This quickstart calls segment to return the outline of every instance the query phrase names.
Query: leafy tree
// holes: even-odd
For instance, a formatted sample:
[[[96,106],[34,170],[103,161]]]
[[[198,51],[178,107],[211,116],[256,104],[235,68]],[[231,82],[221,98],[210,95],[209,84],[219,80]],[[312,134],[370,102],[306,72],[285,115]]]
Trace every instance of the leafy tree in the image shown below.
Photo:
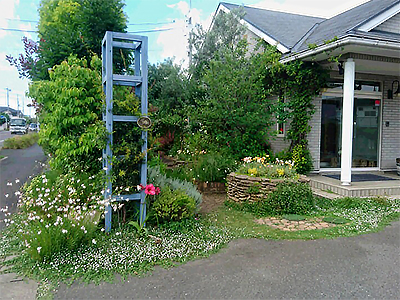
[[[207,31],[200,25],[196,25],[193,31],[189,35],[189,47],[192,54],[192,60],[191,71],[195,77],[200,75],[201,72],[208,66],[208,62],[216,56],[216,53],[222,49],[228,48],[233,51],[246,32],[246,27],[240,23],[240,19],[244,17],[245,13],[243,9],[235,9],[228,13],[221,12],[214,19],[211,30]]]
[[[265,66],[272,62],[273,54],[267,51],[259,54],[247,55],[247,45],[246,41],[240,41],[235,48],[225,48],[224,51],[219,51],[215,58],[209,62],[209,67],[203,78],[207,95],[204,99],[197,99],[197,120],[203,129],[211,136],[213,141],[221,147],[228,147],[233,155],[239,158],[246,156],[259,154],[267,150],[267,144],[268,130],[271,124],[272,102],[269,98],[269,91],[264,87],[263,79],[266,74]]]
[[[124,4],[123,0],[42,0],[39,7],[39,18],[38,31],[40,40],[36,42],[24,38],[25,53],[16,58],[7,55],[7,60],[18,69],[20,76],[29,78],[33,80],[49,79],[48,69],[59,64],[73,54],[80,58],[86,57],[87,58],[94,54],[101,55],[101,42],[106,31],[111,31],[126,32],[126,17],[123,11]]]
[[[38,104],[46,108],[41,115],[41,127],[39,142],[51,157],[51,166],[65,173],[71,170],[80,170],[92,174],[101,170],[99,159],[102,155],[102,150],[105,145],[105,130],[102,118],[103,96],[101,81],[101,60],[94,56],[89,65],[86,59],[81,59],[71,56],[68,60],[53,68],[50,74],[50,80],[33,82],[29,88],[29,96],[35,99]]]
[[[149,65],[149,102],[151,103],[154,117],[154,130],[157,135],[162,136],[171,134],[173,140],[174,136],[178,141],[188,124],[188,120],[190,117],[190,111],[193,110],[194,104],[191,95],[191,86],[189,81],[183,71],[181,66],[174,64],[172,59],[168,59],[163,62],[156,65]]]

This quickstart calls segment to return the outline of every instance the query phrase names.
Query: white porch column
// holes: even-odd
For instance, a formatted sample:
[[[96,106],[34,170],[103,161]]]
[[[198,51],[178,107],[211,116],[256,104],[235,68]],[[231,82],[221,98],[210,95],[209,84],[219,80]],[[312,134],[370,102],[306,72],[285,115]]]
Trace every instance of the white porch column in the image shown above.
[[[342,185],[350,185],[351,183],[352,152],[353,132],[353,120],[354,98],[355,65],[356,64],[350,57],[344,65],[344,75],[343,98],[342,128],[342,141],[341,164],[341,179]]]

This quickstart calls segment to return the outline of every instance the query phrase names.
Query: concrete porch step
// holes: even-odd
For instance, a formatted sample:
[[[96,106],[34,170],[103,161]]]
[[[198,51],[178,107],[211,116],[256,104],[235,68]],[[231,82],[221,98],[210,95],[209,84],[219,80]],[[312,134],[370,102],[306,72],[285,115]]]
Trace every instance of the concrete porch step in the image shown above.
[[[336,194],[341,196],[358,197],[383,196],[400,195],[400,180],[396,180],[383,182],[362,182],[354,183],[350,186],[341,186],[340,181],[321,176],[310,176],[310,186],[315,189],[319,190],[324,191],[328,194]]]

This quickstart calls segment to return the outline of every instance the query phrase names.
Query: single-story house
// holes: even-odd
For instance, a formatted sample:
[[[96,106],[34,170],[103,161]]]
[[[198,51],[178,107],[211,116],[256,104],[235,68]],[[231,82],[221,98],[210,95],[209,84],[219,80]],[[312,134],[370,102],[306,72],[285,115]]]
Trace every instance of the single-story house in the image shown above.
[[[339,171],[342,185],[350,185],[352,171],[387,171],[396,169],[396,160],[400,155],[400,0],[372,0],[328,19],[242,6],[246,14],[242,21],[247,27],[246,35],[251,45],[260,38],[273,45],[282,53],[281,63],[286,63],[295,60],[314,61],[330,69],[330,79],[328,87],[314,99],[315,111],[311,121],[311,131],[308,136],[309,148],[313,159],[314,171],[319,172]],[[287,147],[289,142],[285,140],[285,126],[278,125],[280,133],[272,145],[273,150],[279,151]],[[216,12],[228,12],[240,6],[227,3],[220,3]],[[328,55],[340,56],[339,62],[331,62],[328,58]]]

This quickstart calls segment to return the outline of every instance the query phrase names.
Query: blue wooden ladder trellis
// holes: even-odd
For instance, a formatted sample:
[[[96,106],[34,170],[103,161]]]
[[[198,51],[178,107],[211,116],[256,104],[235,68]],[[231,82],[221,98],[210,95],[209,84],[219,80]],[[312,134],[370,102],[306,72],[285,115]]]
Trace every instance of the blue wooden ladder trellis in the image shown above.
[[[106,108],[103,116],[108,134],[107,148],[103,150],[103,167],[105,170],[107,179],[104,196],[106,201],[136,200],[140,200],[139,222],[143,225],[146,215],[145,192],[141,191],[135,194],[119,196],[113,195],[112,188],[111,174],[112,164],[113,126],[113,122],[131,122],[136,124],[140,118],[136,116],[113,115],[113,86],[116,85],[130,86],[135,88],[135,93],[141,100],[141,115],[146,116],[148,112],[148,101],[147,97],[148,77],[147,63],[148,53],[148,38],[145,36],[138,36],[124,33],[120,33],[107,31],[102,42],[102,77],[103,87],[106,97]],[[132,50],[134,57],[134,75],[121,75],[113,74],[113,47]],[[147,131],[142,129],[141,136],[143,141],[142,148],[143,159],[140,170],[140,183],[145,187],[147,183]],[[105,215],[105,227],[107,233],[111,230],[111,223],[112,209],[110,204],[106,206]]]

